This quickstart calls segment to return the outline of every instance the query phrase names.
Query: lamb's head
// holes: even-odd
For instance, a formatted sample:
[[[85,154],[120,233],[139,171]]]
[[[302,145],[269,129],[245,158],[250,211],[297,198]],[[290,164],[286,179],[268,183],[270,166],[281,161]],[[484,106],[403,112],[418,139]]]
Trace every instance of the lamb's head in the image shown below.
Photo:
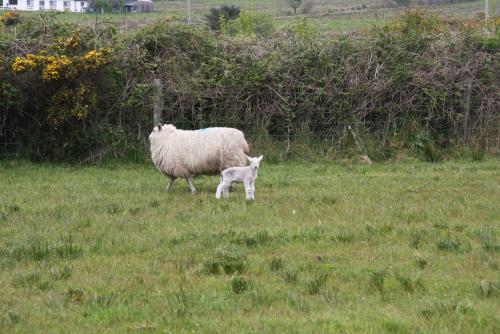
[[[254,170],[256,171],[259,168],[261,160],[263,159],[263,155],[259,156],[261,157],[254,157],[256,158],[248,157],[247,155],[247,158],[250,163],[250,167]]]

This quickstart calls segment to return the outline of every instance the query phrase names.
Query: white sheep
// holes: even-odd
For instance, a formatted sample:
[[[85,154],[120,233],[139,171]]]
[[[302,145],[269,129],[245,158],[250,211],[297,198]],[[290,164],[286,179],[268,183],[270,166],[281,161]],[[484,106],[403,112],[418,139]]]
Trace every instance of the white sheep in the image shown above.
[[[249,147],[241,131],[233,128],[216,127],[198,130],[180,130],[170,124],[158,124],[149,136],[152,161],[158,170],[168,177],[167,191],[170,191],[176,178],[186,178],[192,193],[197,192],[192,182],[192,177],[199,175],[214,175],[229,167],[246,166],[246,155],[249,151]]]
[[[260,157],[256,158],[247,157],[251,165],[244,167],[232,167],[224,170],[221,174],[221,182],[217,188],[216,194],[216,198],[220,199],[222,192],[227,199],[229,195],[228,191],[231,186],[233,182],[243,182],[245,187],[246,195],[246,200],[254,200],[255,188],[254,184],[257,177],[257,174],[260,163],[263,158],[262,154]]]

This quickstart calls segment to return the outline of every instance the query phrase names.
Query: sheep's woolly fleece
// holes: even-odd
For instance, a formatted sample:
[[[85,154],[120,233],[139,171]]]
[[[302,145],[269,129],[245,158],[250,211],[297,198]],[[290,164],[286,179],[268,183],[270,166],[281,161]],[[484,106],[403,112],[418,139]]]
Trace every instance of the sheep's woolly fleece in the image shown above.
[[[196,175],[206,174],[207,175],[219,173],[226,168],[246,165],[246,155],[249,151],[248,145],[241,131],[233,128],[216,127],[199,130],[180,130],[175,128],[175,126],[164,124],[161,129],[157,126],[149,136],[152,161],[161,172],[168,176],[179,178],[189,178]]]

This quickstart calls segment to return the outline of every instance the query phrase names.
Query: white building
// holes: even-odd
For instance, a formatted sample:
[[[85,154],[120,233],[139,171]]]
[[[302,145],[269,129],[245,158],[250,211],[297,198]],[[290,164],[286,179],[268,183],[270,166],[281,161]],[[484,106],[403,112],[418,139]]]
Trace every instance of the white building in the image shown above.
[[[65,11],[78,12],[84,12],[88,7],[88,1],[86,0],[23,0],[3,0],[3,9],[11,9],[32,11],[45,10]]]

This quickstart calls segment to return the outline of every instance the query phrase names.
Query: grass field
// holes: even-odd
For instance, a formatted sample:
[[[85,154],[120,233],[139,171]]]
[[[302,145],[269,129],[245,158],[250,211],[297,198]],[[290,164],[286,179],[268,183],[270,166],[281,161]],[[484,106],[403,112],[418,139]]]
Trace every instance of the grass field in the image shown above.
[[[401,7],[397,8],[384,8],[376,9],[372,7],[379,3],[375,0],[369,1],[358,0],[354,1],[342,0],[318,0],[314,8],[308,16],[317,26],[320,33],[348,33],[354,30],[368,28],[375,24],[383,24],[396,16],[403,14],[405,9]],[[91,13],[66,13],[60,12],[54,13],[56,19],[62,22],[76,22],[80,24],[92,24],[96,22],[113,24],[125,29],[129,30],[167,18],[183,21],[187,18],[186,1],[155,1],[155,13],[134,13],[125,15],[124,13],[107,13],[103,15]],[[210,0],[192,0],[192,14],[194,25],[206,26],[205,16],[212,7],[218,7],[226,3],[239,6],[244,10],[250,10],[254,13],[264,13],[274,17],[275,28],[279,30],[288,25],[294,18],[285,0],[268,1],[264,0],[234,0],[230,1]],[[466,18],[474,18],[478,12],[482,11],[485,3],[481,0],[472,2],[456,3],[441,6],[419,7],[440,16],[458,16]],[[497,15],[500,8],[495,4],[491,4],[491,16]],[[359,8],[363,4],[369,5],[367,9],[358,10],[353,8]],[[32,15],[32,13],[24,11],[23,15]]]
[[[263,161],[256,185],[256,202],[245,203],[242,185],[236,186],[229,200],[216,201],[214,197],[218,177],[195,179],[198,195],[191,195],[185,182],[177,182],[172,193],[165,193],[165,179],[150,165],[113,165],[97,167],[76,167],[57,165],[40,165],[16,161],[0,161],[0,333],[7,333],[145,333],[224,332],[355,333],[496,333],[500,332],[500,244],[498,238],[500,215],[500,160],[496,158],[477,162],[452,161],[435,164],[417,162],[378,164],[369,166],[338,162],[269,164]]]

